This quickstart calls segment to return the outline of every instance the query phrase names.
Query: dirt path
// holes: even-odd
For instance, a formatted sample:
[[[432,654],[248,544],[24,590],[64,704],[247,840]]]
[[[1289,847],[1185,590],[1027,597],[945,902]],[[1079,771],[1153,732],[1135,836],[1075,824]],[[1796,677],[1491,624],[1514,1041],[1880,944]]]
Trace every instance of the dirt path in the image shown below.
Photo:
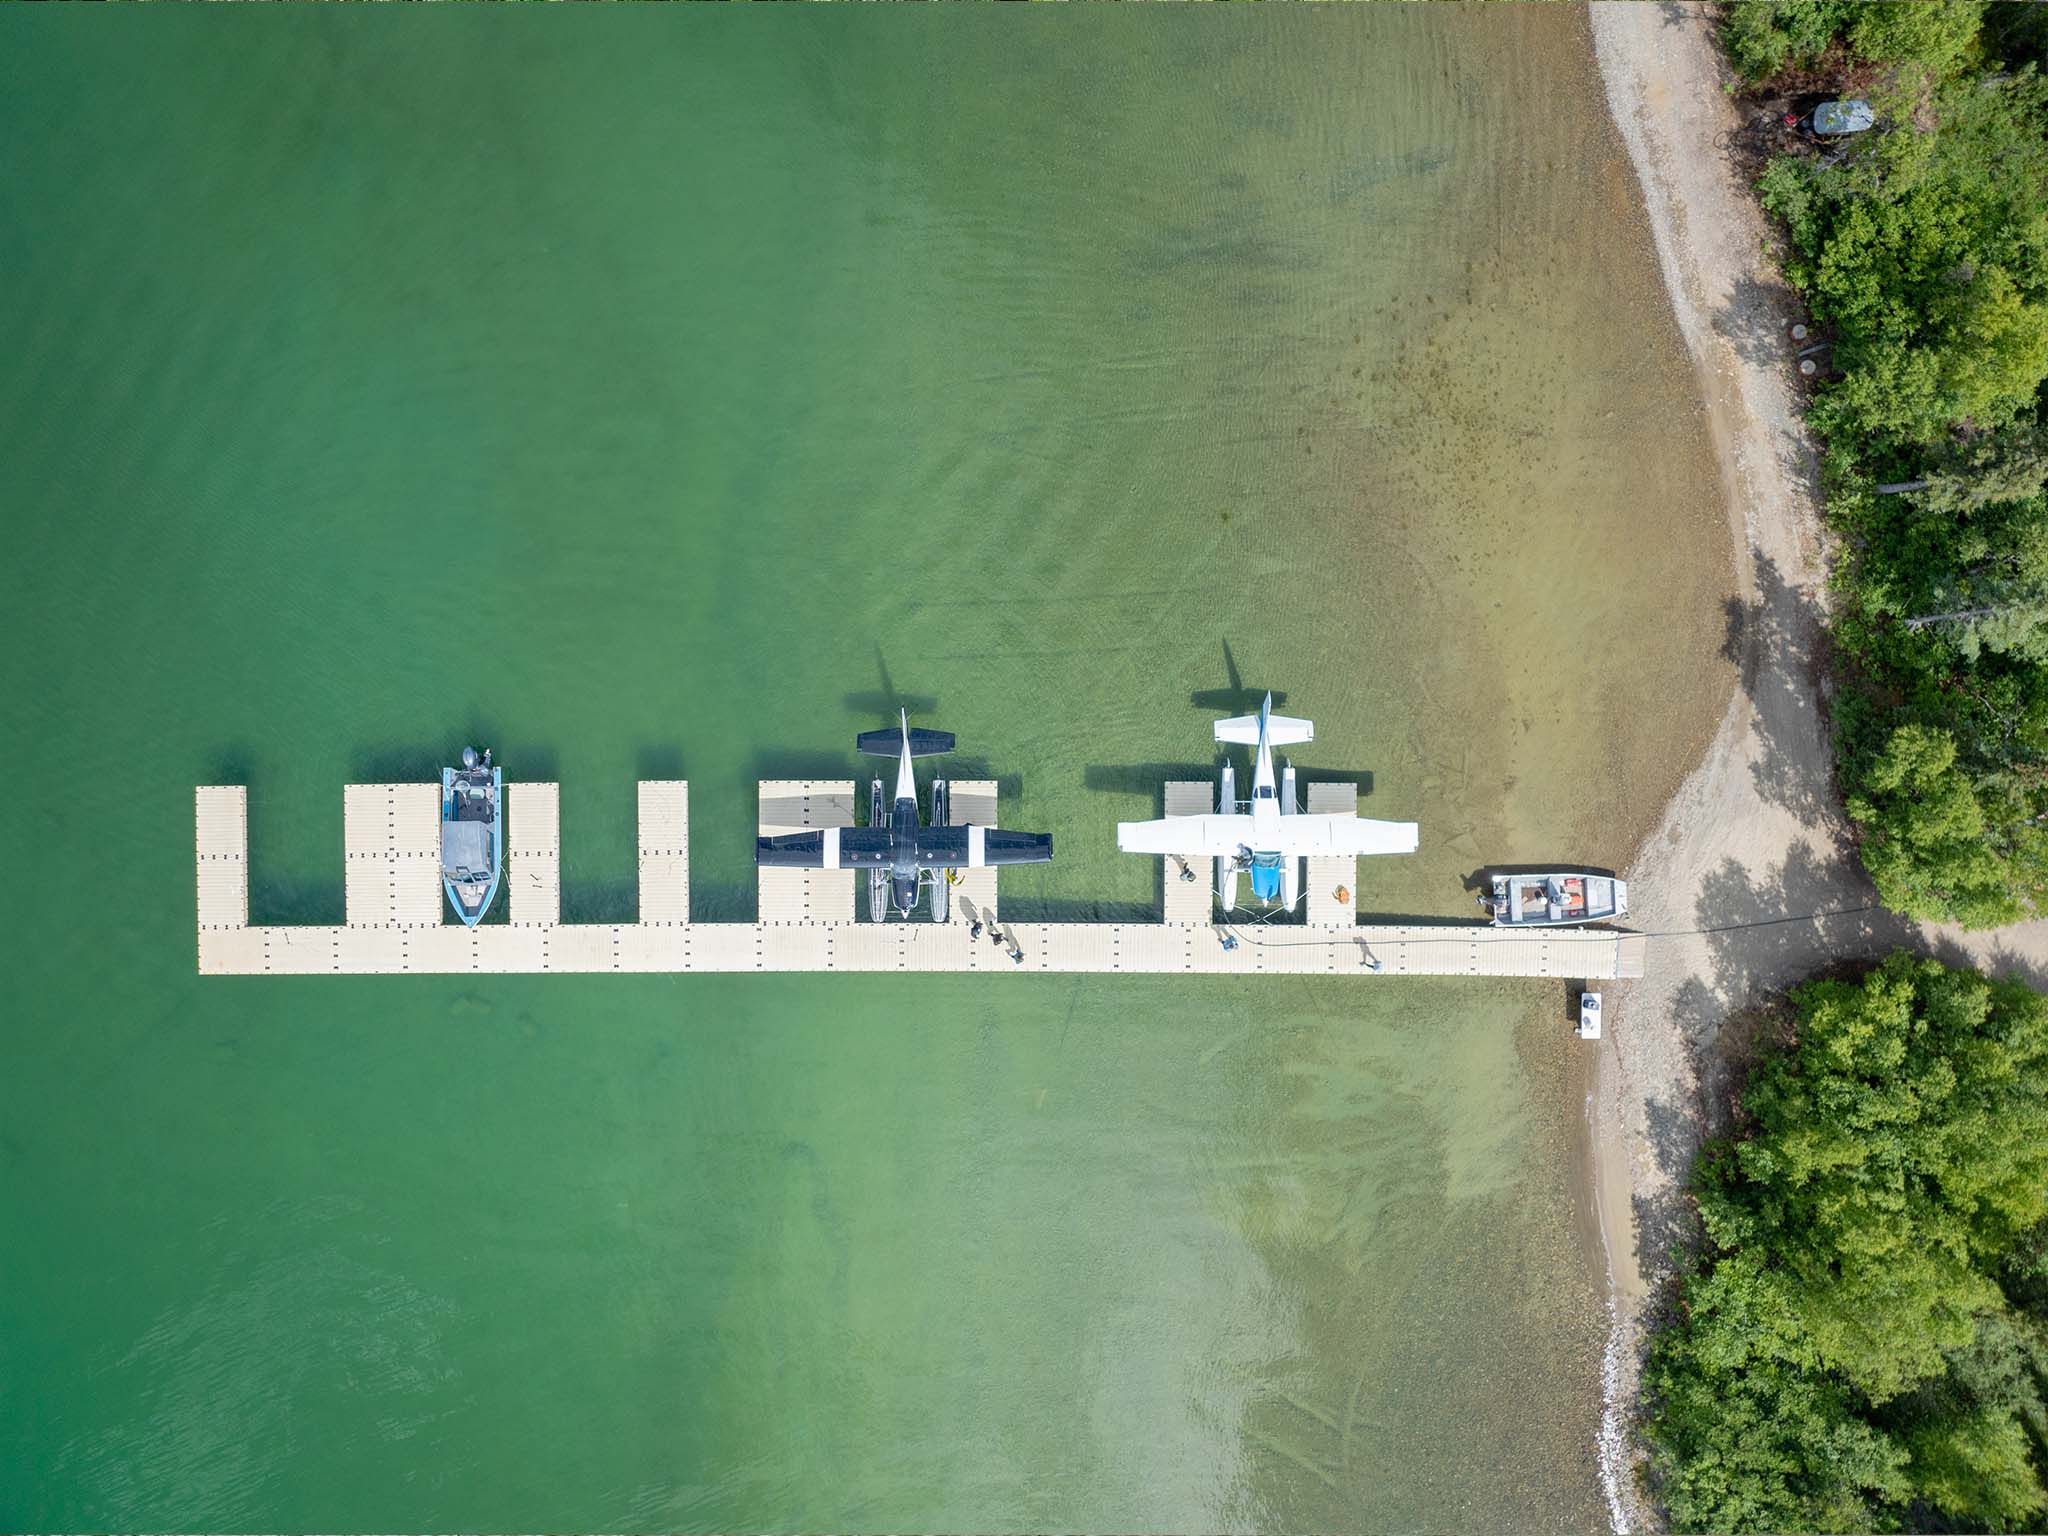
[[[1699,372],[1727,492],[1741,598],[1729,607],[1727,643],[1742,680],[1705,758],[1687,779],[1631,869],[1635,925],[1672,936],[1652,940],[1649,977],[1626,988],[1603,1046],[1590,1109],[1598,1201],[1617,1320],[1608,1360],[1609,1415],[1601,1449],[1617,1529],[1645,1529],[1651,1522],[1634,1494],[1628,1438],[1644,1309],[1666,1274],[1672,1241],[1686,1225],[1682,1185],[1712,1105],[1725,1101],[1725,1069],[1743,1011],[1827,963],[1904,944],[2048,985],[2048,921],[1977,935],[1918,927],[1881,910],[1852,850],[1835,796],[1817,665],[1825,573],[1814,454],[1799,422],[1788,330],[1798,306],[1764,255],[1764,221],[1727,150],[1738,124],[1704,5],[1605,0],[1590,7],[1595,48],[1610,108],[1639,178],[1672,305]]]

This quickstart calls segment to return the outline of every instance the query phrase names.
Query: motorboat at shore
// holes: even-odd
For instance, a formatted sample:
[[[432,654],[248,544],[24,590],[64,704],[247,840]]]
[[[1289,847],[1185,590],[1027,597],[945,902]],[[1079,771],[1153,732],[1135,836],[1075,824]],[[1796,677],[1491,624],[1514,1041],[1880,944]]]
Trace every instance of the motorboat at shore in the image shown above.
[[[441,806],[441,871],[445,891],[463,925],[474,928],[487,912],[499,886],[503,851],[502,770],[493,766],[488,748],[480,760],[474,747],[463,748],[461,768],[443,767]]]
[[[1496,927],[1567,926],[1623,917],[1627,912],[1627,882],[1589,870],[1494,875],[1489,893],[1478,898]]]

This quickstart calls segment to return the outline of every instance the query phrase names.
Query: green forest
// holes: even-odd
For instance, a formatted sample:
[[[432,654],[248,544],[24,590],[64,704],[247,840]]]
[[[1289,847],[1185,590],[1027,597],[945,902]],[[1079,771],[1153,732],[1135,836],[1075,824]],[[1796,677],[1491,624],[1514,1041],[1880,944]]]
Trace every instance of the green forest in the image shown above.
[[[1822,448],[1826,513],[1837,543],[1830,631],[1837,772],[1864,859],[1886,905],[1917,917],[1990,927],[2048,911],[2048,430],[2041,411],[2048,339],[2048,5],[1739,0],[1724,12],[1722,42],[1780,148],[1761,169],[1757,193],[1784,235],[1783,270],[1809,308],[1822,361],[1806,414]],[[1654,1494],[1680,1531],[2031,1530],[2048,1527],[2048,999],[2024,985],[1900,953],[1866,975],[1809,981],[1762,1022],[1766,1044],[1733,1106],[1733,1133],[1702,1149],[1691,1182],[1702,1229],[1645,1360],[1643,1436]],[[1819,100],[1867,98],[1876,126],[1833,140],[1800,131]]]
[[[1759,196],[1784,229],[1784,270],[1830,344],[1807,418],[1823,446],[1827,516],[1839,542],[1831,632],[1836,684],[1833,712],[1839,781],[1864,859],[1886,905],[1916,917],[1992,927],[2048,910],[2048,437],[2040,400],[2048,366],[2048,84],[2038,72],[2048,49],[2048,9],[2022,4],[1744,0],[1728,8],[1722,36],[1735,67],[1762,95],[1862,95],[1877,111],[1872,131],[1774,156],[1760,177]]]
[[[1676,1529],[1689,1531],[2028,1530],[2048,1525],[2048,1407],[2048,1000],[2027,987],[1901,953],[1861,980],[1814,980],[1794,992],[1779,1022],[1786,1038],[1753,1069],[1739,1102],[1738,1133],[1703,1150],[1693,1179],[1706,1242],[1676,1301],[1676,1316],[1654,1337],[1644,1375],[1652,1482]]]

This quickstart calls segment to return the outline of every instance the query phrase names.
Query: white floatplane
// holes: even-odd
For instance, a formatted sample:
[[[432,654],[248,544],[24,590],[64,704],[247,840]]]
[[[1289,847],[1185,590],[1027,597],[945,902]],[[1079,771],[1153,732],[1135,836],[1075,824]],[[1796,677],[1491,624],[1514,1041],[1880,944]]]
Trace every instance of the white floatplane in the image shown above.
[[[1251,800],[1237,800],[1234,765],[1226,761],[1220,773],[1217,813],[1118,824],[1117,842],[1121,851],[1216,861],[1218,897],[1226,911],[1237,906],[1239,875],[1249,872],[1254,898],[1292,910],[1300,898],[1302,858],[1411,853],[1418,847],[1418,824],[1359,818],[1349,814],[1305,814],[1298,807],[1295,770],[1290,761],[1276,779],[1272,747],[1313,741],[1313,722],[1274,714],[1269,692],[1258,714],[1217,721],[1213,732],[1218,743],[1256,745]]]

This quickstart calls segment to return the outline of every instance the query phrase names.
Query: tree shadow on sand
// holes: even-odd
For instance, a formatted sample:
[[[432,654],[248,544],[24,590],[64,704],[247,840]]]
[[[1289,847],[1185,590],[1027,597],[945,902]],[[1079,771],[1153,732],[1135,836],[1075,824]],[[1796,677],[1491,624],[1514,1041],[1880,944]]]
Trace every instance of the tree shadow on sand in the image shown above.
[[[1795,294],[1783,284],[1760,281],[1754,274],[1743,274],[1734,281],[1729,301],[1712,315],[1710,323],[1716,334],[1727,340],[1740,358],[1753,365],[1785,369],[1796,374],[1798,351],[1814,343],[1793,341],[1790,326],[1804,313]]]
[[[1672,1019],[1694,1068],[1695,1091],[1684,1104],[1653,1099],[1646,1107],[1651,1148],[1669,1183],[1634,1197],[1637,1251],[1645,1276],[1660,1290],[1653,1311],[1671,1303],[1664,1290],[1700,1237],[1689,1189],[1692,1161],[1704,1140],[1730,1130],[1730,1107],[1758,1054],[1782,1029],[1785,989],[1834,964],[1873,961],[1914,936],[1912,924],[1876,906],[1876,894],[1853,855],[1833,844],[1800,841],[1781,864],[1757,874],[1730,857],[1704,879],[1694,911],[1694,936],[1705,939],[1706,974],[1685,979],[1672,1001]]]
[[[1823,635],[1818,612],[1810,597],[1786,579],[1773,559],[1757,551],[1753,556],[1758,600],[1728,599],[1722,656],[1740,666],[1741,688],[1751,703],[1760,750],[1750,769],[1759,797],[1792,813],[1810,829],[1826,829],[1831,840],[1841,837],[1827,724],[1818,705]]]

